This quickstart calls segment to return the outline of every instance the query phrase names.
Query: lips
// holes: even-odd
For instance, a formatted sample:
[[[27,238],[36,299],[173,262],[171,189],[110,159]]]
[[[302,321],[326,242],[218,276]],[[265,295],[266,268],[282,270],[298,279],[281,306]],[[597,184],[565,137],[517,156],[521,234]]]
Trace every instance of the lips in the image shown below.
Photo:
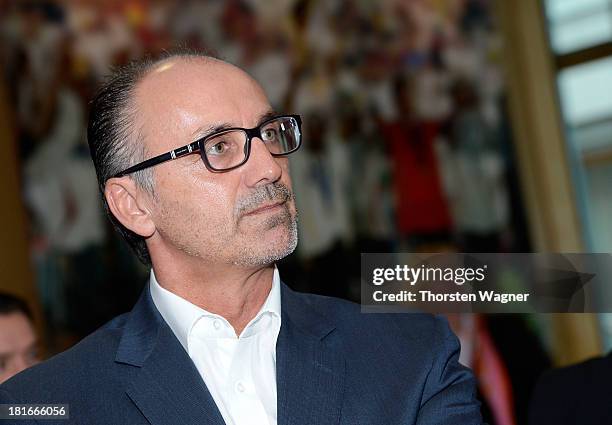
[[[263,205],[254,210],[251,211],[246,214],[247,216],[259,214],[274,210],[283,205],[286,201],[287,200],[282,200],[284,201],[280,201],[273,203]]]

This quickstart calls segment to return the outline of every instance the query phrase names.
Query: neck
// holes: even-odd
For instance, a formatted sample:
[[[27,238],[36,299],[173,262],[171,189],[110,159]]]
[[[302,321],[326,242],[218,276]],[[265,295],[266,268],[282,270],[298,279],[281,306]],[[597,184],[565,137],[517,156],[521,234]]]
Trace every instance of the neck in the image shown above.
[[[261,309],[271,290],[274,270],[274,265],[246,268],[224,264],[203,264],[201,259],[192,258],[187,261],[174,261],[170,259],[163,261],[153,258],[153,268],[157,279],[160,285],[171,292],[208,311],[224,317],[233,327],[238,336],[242,331]]]

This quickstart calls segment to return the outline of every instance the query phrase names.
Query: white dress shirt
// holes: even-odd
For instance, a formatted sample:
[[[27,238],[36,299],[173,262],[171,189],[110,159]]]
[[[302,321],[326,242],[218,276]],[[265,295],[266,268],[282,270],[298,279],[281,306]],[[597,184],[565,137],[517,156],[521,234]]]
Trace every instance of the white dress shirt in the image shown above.
[[[276,353],[276,343],[281,325],[280,279],[278,271],[275,267],[271,291],[261,309],[238,336],[230,323],[222,316],[208,312],[162,287],[158,282],[152,269],[150,276],[150,290],[153,302],[180,342],[194,363],[227,425],[277,424]]]

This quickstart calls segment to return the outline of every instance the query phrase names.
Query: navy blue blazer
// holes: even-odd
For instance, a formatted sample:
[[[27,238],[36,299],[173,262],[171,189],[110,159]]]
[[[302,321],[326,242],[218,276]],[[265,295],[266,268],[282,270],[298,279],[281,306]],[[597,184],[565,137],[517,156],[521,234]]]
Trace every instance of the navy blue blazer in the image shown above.
[[[480,406],[475,395],[475,383],[472,373],[458,363],[459,344],[444,319],[425,314],[361,314],[359,305],[338,299],[295,292],[281,284],[282,324],[277,343],[277,408],[279,425],[375,424],[462,425],[481,424]],[[17,375],[0,386],[0,403],[54,403],[69,404],[69,420],[41,421],[45,424],[80,424],[223,425],[224,421],[195,366],[154,305],[147,287],[131,312],[117,317],[70,349]],[[28,421],[18,420],[16,424],[25,425]]]

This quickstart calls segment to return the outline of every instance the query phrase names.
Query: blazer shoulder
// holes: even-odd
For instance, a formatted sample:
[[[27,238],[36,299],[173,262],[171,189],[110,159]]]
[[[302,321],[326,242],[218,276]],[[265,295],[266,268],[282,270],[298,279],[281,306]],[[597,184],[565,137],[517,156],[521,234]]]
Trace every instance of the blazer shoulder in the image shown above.
[[[105,380],[101,371],[108,370],[112,365],[126,319],[127,313],[115,318],[67,350],[23,371],[0,385],[3,398],[9,395],[17,401],[25,402],[29,400],[35,402],[41,402],[51,400],[68,392],[78,392],[87,388],[91,388],[92,382],[99,382]]]

